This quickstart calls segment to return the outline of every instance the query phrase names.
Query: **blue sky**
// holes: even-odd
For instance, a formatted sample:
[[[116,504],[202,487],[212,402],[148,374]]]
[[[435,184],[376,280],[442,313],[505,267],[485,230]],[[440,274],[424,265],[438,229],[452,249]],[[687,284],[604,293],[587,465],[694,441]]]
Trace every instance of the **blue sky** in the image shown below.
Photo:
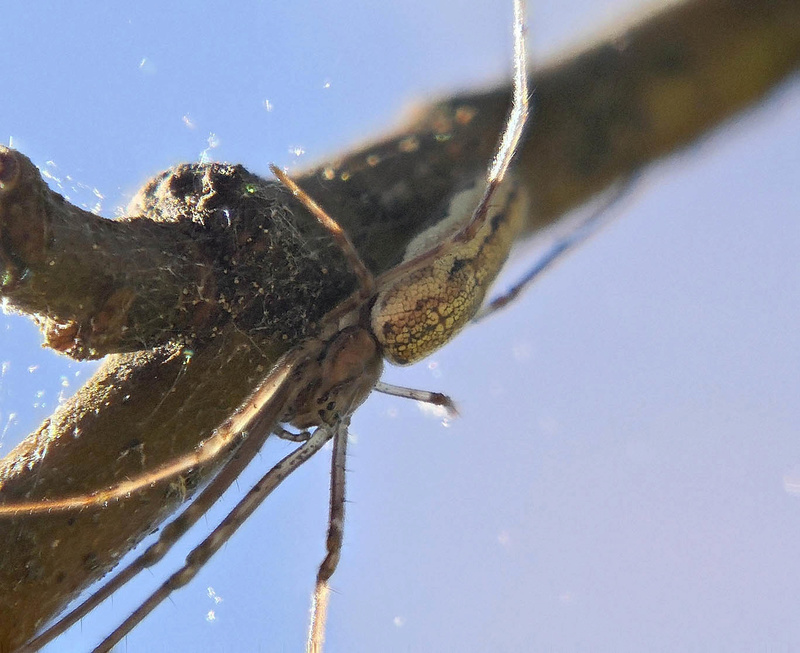
[[[700,651],[791,650],[800,647],[800,568],[795,545],[800,539],[800,256],[800,87],[797,83],[688,151],[652,168],[617,220],[538,283],[510,309],[464,334],[430,360],[408,369],[388,369],[386,381],[447,392],[458,401],[462,416],[446,428],[409,402],[374,395],[353,420],[345,548],[332,599],[328,650],[371,651]],[[403,110],[438,93],[490,83],[510,72],[510,2],[409,0],[403,3],[360,2],[245,2],[223,10],[215,3],[86,3],[82,11],[54,2],[15,3],[4,9],[3,59],[0,141],[11,142],[45,168],[73,200],[112,215],[150,175],[178,162],[208,157],[240,163],[266,176],[269,162],[302,167],[396,123]],[[302,646],[314,573],[323,553],[329,460],[323,454],[293,476],[192,583],[147,619],[120,650],[297,651]],[[91,372],[39,348],[40,337],[27,318],[0,314],[0,454],[11,448]],[[538,62],[643,6],[639,2],[564,0],[530,7],[531,50]],[[83,650],[99,640],[183,556],[185,548],[90,617],[50,650]],[[512,282],[535,255],[534,245],[524,245],[500,284]],[[241,489],[290,445],[270,442]],[[235,496],[194,531],[194,541],[205,534]]]

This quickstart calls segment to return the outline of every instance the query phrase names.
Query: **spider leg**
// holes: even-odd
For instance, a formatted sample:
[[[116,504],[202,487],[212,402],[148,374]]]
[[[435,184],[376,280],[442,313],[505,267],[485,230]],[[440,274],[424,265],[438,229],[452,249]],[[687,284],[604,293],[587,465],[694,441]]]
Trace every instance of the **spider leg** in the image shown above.
[[[204,565],[229,539],[276,487],[303,463],[310,459],[332,436],[330,429],[324,426],[316,429],[310,439],[280,461],[265,475],[256,484],[211,533],[189,553],[183,566],[173,574],[142,603],[136,610],[95,649],[93,653],[107,652],[135,627],[156,607],[174,591],[190,582]]]
[[[375,287],[375,278],[364,263],[349,237],[339,224],[287,175],[274,164],[270,164],[270,169],[279,181],[290,190],[293,194],[312,214],[317,220],[332,236],[346,258],[359,282],[359,294],[363,300],[372,295]]]
[[[395,385],[382,382],[378,382],[375,386],[374,390],[381,393],[417,401],[443,407],[446,411],[449,418],[454,418],[458,416],[458,411],[455,404],[451,398],[443,393],[420,390]]]
[[[212,481],[177,518],[164,527],[157,541],[148,547],[145,552],[79,605],[23,648],[19,653],[32,653],[38,650],[57,637],[85,616],[143,570],[159,562],[164,556],[178,541],[210,508],[223,494],[259,451],[269,433],[248,438],[231,460]]]
[[[461,231],[454,236],[455,241],[465,242],[474,238],[485,220],[491,199],[508,170],[519,145],[529,113],[529,95],[527,79],[527,58],[525,42],[524,0],[514,0],[514,68],[512,105],[496,156],[490,168],[485,191],[469,222]]]
[[[507,291],[489,301],[473,318],[472,323],[479,322],[503,308],[519,296],[523,291],[569,252],[590,238],[602,227],[609,212],[630,196],[632,190],[640,178],[640,174],[633,174],[619,182],[611,192],[605,195],[587,217],[570,233],[556,241],[532,267]]]
[[[143,570],[159,562],[171,548],[213,505],[239,476],[260,450],[270,433],[271,427],[280,417],[289,398],[290,384],[285,382],[289,374],[279,374],[279,379],[268,377],[240,409],[242,415],[246,406],[260,406],[259,412],[250,416],[249,427],[236,418],[226,421],[227,428],[231,429],[248,427],[250,435],[204,490],[192,501],[178,517],[164,527],[157,541],[151,545],[138,557],[79,605],[23,647],[19,653],[32,653],[39,650],[68,629]]]
[[[529,113],[529,95],[527,75],[527,58],[525,42],[524,0],[514,0],[514,67],[512,104],[498,148],[497,153],[489,169],[486,186],[483,194],[467,223],[456,233],[430,249],[398,265],[378,277],[377,282],[378,287],[384,287],[391,284],[412,272],[437,259],[455,243],[463,243],[472,240],[486,222],[492,199],[503,181],[519,145]]]
[[[292,432],[277,424],[273,430],[273,434],[279,438],[285,440],[299,443],[307,441],[311,436],[311,432],[307,430],[304,430],[297,433]]]
[[[345,506],[345,498],[346,452],[348,436],[349,416],[334,427],[334,434],[331,476],[329,522],[326,544],[327,553],[319,568],[312,603],[312,615],[306,649],[307,653],[321,653],[324,639],[329,594],[330,590],[328,582],[338,566],[342,549]]]
[[[80,509],[103,506],[110,501],[119,500],[141,489],[166,480],[171,480],[190,470],[232,452],[239,439],[247,437],[248,431],[260,425],[265,419],[260,415],[265,405],[277,398],[276,394],[284,395],[288,393],[287,381],[295,361],[300,355],[297,350],[291,350],[281,358],[271,372],[249,398],[194,451],[171,462],[134,478],[106,488],[95,493],[58,499],[42,499],[26,502],[12,502],[0,506],[0,518],[25,513],[32,514]],[[269,433],[277,420],[277,416],[267,429]]]

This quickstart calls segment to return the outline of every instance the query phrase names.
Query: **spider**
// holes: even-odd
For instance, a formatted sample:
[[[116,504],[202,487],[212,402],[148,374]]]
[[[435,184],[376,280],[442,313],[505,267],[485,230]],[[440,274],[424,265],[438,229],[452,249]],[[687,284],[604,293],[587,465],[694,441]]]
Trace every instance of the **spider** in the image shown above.
[[[325,227],[345,255],[358,282],[358,290],[324,317],[316,334],[285,354],[246,402],[195,452],[135,479],[105,489],[91,496],[4,507],[2,512],[65,510],[99,505],[156,482],[172,478],[220,455],[228,455],[243,439],[237,453],[182,513],[163,529],[158,540],[94,594],[23,648],[26,652],[39,649],[74,623],[145,567],[154,564],[209,509],[249,463],[270,433],[301,443],[262,478],[207,538],[190,552],[183,567],[173,574],[94,650],[108,651],[174,590],[188,583],[273,489],[328,442],[333,439],[330,509],[326,555],[317,572],[307,650],[320,651],[323,643],[329,583],[338,563],[343,539],[345,468],[347,433],[351,415],[373,390],[433,403],[453,410],[452,401],[440,394],[396,387],[380,382],[384,359],[403,366],[424,358],[450,339],[478,313],[489,286],[502,266],[525,216],[526,198],[508,171],[528,117],[528,102],[522,0],[514,0],[514,93],[512,109],[484,187],[480,192],[468,191],[453,198],[448,218],[410,242],[402,262],[377,278],[369,271],[346,234],[332,217],[277,167],[271,166],[273,173]],[[288,424],[296,429],[295,433],[275,424]]]

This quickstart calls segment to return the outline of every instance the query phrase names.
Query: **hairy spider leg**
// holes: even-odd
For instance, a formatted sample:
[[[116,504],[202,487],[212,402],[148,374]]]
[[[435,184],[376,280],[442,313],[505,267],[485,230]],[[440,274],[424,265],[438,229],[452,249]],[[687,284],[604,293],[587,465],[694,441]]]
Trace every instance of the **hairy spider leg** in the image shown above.
[[[456,233],[423,253],[388,270],[375,279],[364,263],[351,241],[338,222],[277,166],[270,164],[270,168],[273,173],[331,234],[350,264],[359,280],[359,289],[356,294],[362,299],[370,295],[373,289],[386,287],[406,276],[410,273],[429,264],[455,243],[473,239],[485,222],[491,201],[507,173],[519,146],[529,114],[529,94],[527,76],[527,58],[525,42],[524,0],[514,0],[514,67],[512,104],[496,155],[490,167],[484,192],[469,221]],[[348,308],[353,304],[346,302]]]
[[[455,418],[459,414],[456,406],[453,400],[448,396],[442,393],[414,389],[387,383],[381,381],[376,384],[374,390],[381,393],[402,398],[415,400],[420,402],[442,407],[450,418]]]
[[[475,316],[471,322],[477,323],[499,311],[513,301],[537,279],[571,251],[588,240],[608,221],[610,211],[615,208],[624,200],[628,198],[640,179],[640,173],[634,173],[618,182],[610,192],[603,194],[598,203],[585,219],[568,234],[554,242],[535,264],[506,291],[487,302]]]
[[[279,168],[274,164],[270,164],[270,169],[276,177],[312,214],[315,218],[330,234],[346,258],[352,270],[358,279],[359,285],[357,296],[363,300],[372,295],[375,288],[375,278],[366,266],[346,232],[342,229],[338,222],[319,206],[314,199],[310,196]]]
[[[254,423],[262,421],[259,414],[263,407],[279,389],[283,390],[291,370],[290,359],[297,355],[291,350],[281,358],[271,372],[245,402],[208,438],[201,443],[196,450],[156,469],[93,493],[56,499],[43,499],[27,502],[13,502],[0,506],[0,517],[17,515],[21,513],[32,514],[73,510],[106,505],[109,501],[120,500],[143,488],[174,478],[187,471],[231,453],[239,443],[239,439],[248,435],[248,430]]]
[[[307,441],[311,436],[311,431],[305,430],[295,433],[288,430],[279,424],[274,428],[272,433],[281,439],[293,442],[300,443]]]
[[[524,0],[514,0],[514,67],[512,104],[500,142],[497,153],[489,169],[485,190],[470,219],[458,232],[430,249],[413,258],[398,265],[379,276],[376,283],[379,288],[386,287],[412,272],[428,265],[454,244],[468,241],[473,239],[486,221],[491,201],[503,180],[518,149],[529,113],[529,94],[527,76],[527,58],[525,42]]]
[[[92,653],[103,653],[108,651],[135,627],[156,607],[174,591],[190,582],[204,565],[230,538],[277,486],[302,464],[311,458],[334,434],[329,426],[318,427],[308,440],[280,461],[260,479],[214,530],[187,555],[185,564],[173,574],[142,603],[136,610],[95,649]]]
[[[76,623],[143,570],[159,562],[179,540],[216,502],[239,476],[260,450],[271,431],[270,427],[279,419],[290,399],[291,384],[288,379],[299,353],[290,352],[280,359],[273,371],[243,405],[235,415],[248,416],[248,423],[232,418],[226,421],[229,429],[247,429],[248,435],[233,457],[226,463],[209,484],[184,510],[181,514],[164,527],[157,540],[142,554],[94,592],[89,597],[20,649],[20,653],[35,653]]]
[[[328,602],[330,592],[329,581],[338,566],[341,554],[345,513],[345,503],[346,451],[348,438],[349,416],[335,427],[332,458],[328,531],[326,541],[326,555],[319,567],[312,602],[311,618],[307,642],[307,653],[321,653],[324,639]]]

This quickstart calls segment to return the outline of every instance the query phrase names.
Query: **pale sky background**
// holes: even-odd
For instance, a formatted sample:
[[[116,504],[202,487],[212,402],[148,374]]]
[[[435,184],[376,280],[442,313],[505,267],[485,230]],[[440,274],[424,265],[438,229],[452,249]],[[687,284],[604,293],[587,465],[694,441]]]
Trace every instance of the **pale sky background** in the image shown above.
[[[412,369],[388,369],[387,381],[447,392],[458,401],[462,417],[445,428],[410,402],[373,395],[353,420],[344,556],[334,581],[327,650],[401,652],[610,651],[800,651],[800,182],[800,83],[779,90],[770,101],[688,151],[653,168],[619,218],[506,311]],[[304,166],[396,123],[410,102],[498,80],[511,71],[511,3],[497,0],[373,2],[242,1],[235,10],[210,2],[144,2],[45,3],[3,3],[0,141],[12,143],[59,179],[72,200],[95,206],[95,187],[104,197],[100,212],[110,217],[150,175],[179,162],[198,159],[214,133],[211,159],[239,162],[266,176],[269,162]],[[153,613],[127,640],[120,651],[301,651],[313,579],[324,549],[329,456],[322,454],[288,480],[192,583]],[[6,452],[91,373],[40,348],[41,338],[28,319],[0,314],[0,454]],[[634,0],[562,0],[531,3],[529,20],[532,57],[539,62],[643,6]],[[71,631],[49,651],[83,651],[96,643],[186,554],[187,544]],[[241,492],[291,445],[273,440],[240,484]],[[527,246],[509,269],[506,284],[528,265],[535,251]],[[224,511],[220,508],[194,530],[192,542],[207,533]]]

